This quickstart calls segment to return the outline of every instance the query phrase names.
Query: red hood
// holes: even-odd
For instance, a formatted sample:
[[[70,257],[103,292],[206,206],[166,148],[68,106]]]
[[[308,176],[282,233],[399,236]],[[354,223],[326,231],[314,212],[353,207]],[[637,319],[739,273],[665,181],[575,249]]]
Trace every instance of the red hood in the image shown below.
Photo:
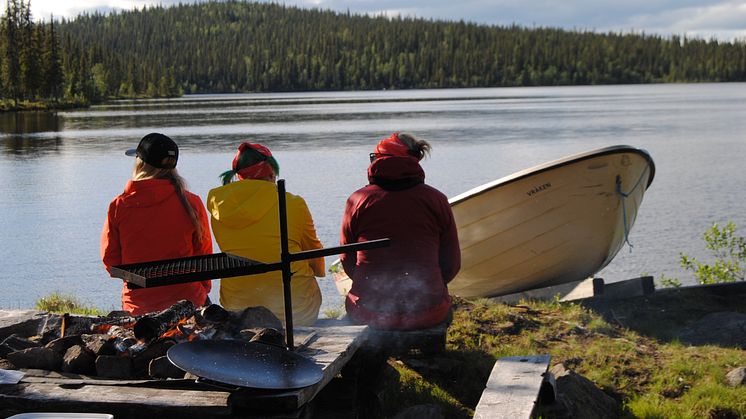
[[[410,157],[393,156],[377,158],[368,168],[368,178],[370,183],[375,183],[374,180],[377,179],[383,181],[399,181],[424,182],[425,178],[425,174],[420,164],[414,159]]]

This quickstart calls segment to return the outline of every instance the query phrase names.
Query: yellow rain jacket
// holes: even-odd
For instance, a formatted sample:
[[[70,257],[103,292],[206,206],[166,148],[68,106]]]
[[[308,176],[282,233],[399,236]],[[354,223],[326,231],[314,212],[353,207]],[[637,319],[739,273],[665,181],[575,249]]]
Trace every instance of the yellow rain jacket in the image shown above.
[[[261,180],[245,179],[212,189],[207,196],[207,208],[211,215],[212,231],[221,251],[267,263],[280,262],[280,243],[277,186],[272,182]],[[267,273],[221,279],[220,284],[220,304],[228,310],[241,310],[248,307],[263,306],[271,310],[280,320],[285,321],[282,276],[280,270]],[[322,298],[315,276],[325,276],[324,258],[308,260],[291,263],[292,278],[291,284],[294,326],[309,326],[317,320]],[[286,193],[289,245],[289,251],[293,253],[322,247],[316,233],[312,218],[306,203],[302,197]]]

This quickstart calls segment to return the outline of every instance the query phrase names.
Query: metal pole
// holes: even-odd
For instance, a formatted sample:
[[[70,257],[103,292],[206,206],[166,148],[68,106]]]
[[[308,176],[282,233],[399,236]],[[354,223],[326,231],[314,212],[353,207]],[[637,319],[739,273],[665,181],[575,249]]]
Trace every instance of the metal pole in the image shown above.
[[[285,185],[284,178],[277,181],[280,233],[281,258],[285,313],[286,345],[288,350],[294,350],[293,334],[293,330],[291,284],[291,260],[288,245],[288,233]]]

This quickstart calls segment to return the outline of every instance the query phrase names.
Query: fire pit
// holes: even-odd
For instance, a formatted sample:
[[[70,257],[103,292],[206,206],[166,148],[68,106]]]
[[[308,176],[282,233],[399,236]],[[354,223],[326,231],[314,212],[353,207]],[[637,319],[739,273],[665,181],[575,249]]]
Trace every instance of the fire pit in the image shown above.
[[[61,351],[55,356],[37,358],[34,365],[17,366],[4,356],[0,356],[0,418],[22,412],[54,411],[65,412],[96,411],[114,414],[118,419],[148,417],[175,418],[199,415],[203,417],[262,416],[269,412],[300,412],[337,375],[364,341],[365,326],[342,326],[329,321],[321,321],[319,327],[295,329],[299,342],[294,351],[287,351],[283,346],[282,333],[271,327],[247,327],[264,318],[263,326],[282,324],[275,316],[265,317],[263,309],[231,313],[227,319],[221,306],[208,306],[196,310],[195,315],[148,342],[134,338],[134,323],[117,324],[128,319],[120,316],[91,317],[67,316],[36,312],[16,316],[17,312],[0,312],[0,348],[6,352],[13,344],[17,349],[24,345],[33,352]],[[257,341],[271,342],[262,345],[278,349],[282,353],[301,356],[314,364],[323,373],[320,381],[301,388],[260,389],[203,380],[176,367],[163,356],[169,349],[190,345],[177,342],[223,342],[215,338],[229,335],[239,344],[260,345]],[[121,343],[128,338],[138,342],[112,355],[112,343]],[[210,317],[218,324],[205,325],[200,317]],[[66,324],[66,336],[60,337],[63,320]],[[79,342],[61,352],[71,341]],[[157,317],[158,313],[152,313],[146,318]],[[93,367],[80,367],[93,362]],[[92,332],[81,333],[84,329]]]

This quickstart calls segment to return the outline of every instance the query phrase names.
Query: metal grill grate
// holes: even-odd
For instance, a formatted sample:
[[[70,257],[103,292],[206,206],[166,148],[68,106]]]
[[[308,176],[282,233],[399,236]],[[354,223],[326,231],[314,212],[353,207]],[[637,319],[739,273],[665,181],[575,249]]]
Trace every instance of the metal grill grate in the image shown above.
[[[204,280],[216,279],[235,276],[261,273],[276,269],[275,264],[267,264],[226,253],[217,253],[208,255],[124,265],[112,266],[112,275],[124,279],[129,283],[141,287],[149,287]]]

